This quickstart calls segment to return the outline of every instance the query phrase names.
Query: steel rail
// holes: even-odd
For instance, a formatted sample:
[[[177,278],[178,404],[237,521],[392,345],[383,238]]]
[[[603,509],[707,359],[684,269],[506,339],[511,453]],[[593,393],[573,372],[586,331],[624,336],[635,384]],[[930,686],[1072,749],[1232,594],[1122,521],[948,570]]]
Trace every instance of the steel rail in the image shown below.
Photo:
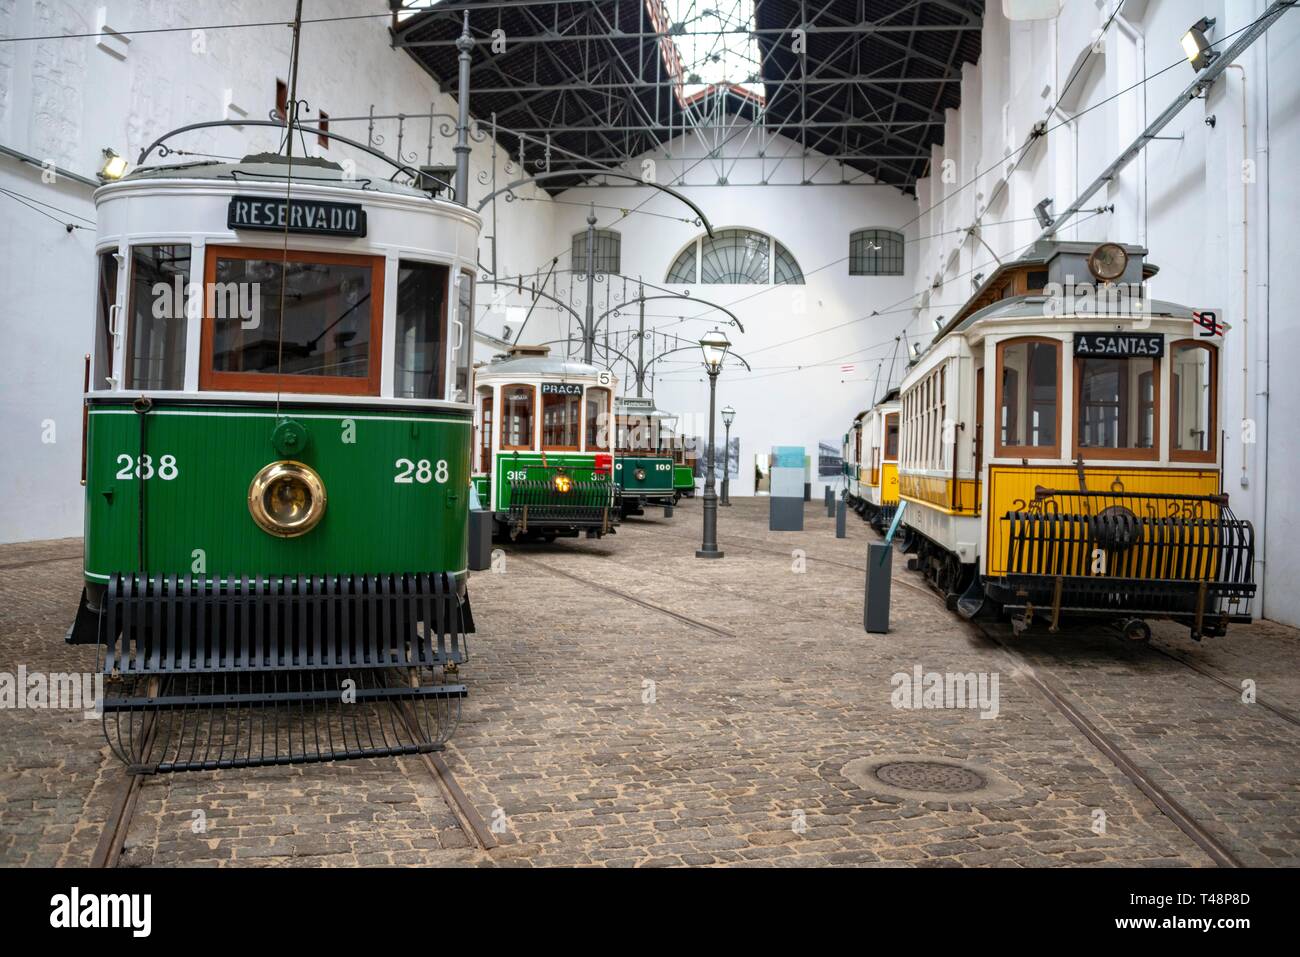
[[[555,575],[566,578],[594,589],[617,597],[634,604],[667,616],[695,628],[701,629],[722,637],[735,638],[735,634],[719,626],[693,618],[609,586],[598,583],[579,575],[560,569],[512,550],[512,557],[537,566]]]

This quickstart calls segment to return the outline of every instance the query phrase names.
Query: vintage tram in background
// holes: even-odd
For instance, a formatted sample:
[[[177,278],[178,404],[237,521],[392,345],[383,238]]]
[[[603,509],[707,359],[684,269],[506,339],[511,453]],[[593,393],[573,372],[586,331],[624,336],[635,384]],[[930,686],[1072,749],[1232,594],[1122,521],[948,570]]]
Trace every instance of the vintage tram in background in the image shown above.
[[[848,505],[878,530],[884,530],[892,520],[898,503],[898,453],[900,432],[898,390],[891,390],[879,403],[857,416],[844,440],[843,459],[846,482],[845,494]]]
[[[526,537],[547,541],[584,534],[591,539],[614,533],[619,520],[610,437],[616,378],[610,371],[572,359],[549,355],[549,347],[515,345],[509,353],[475,369],[476,441],[473,481],[481,506],[493,515],[495,537],[511,541]]]
[[[632,397],[617,397],[615,401],[616,457],[614,470],[620,516],[643,515],[646,505],[671,506],[681,497],[676,488],[675,462],[670,451],[673,437],[671,427],[674,417],[658,410],[652,398]]]
[[[237,161],[144,167],[96,191],[98,291],[85,406],[85,590],[68,641],[97,644],[106,681],[104,728],[116,754],[131,767],[160,771],[291,763],[439,749],[456,724],[464,686],[453,681],[472,625],[466,588],[473,276],[480,219],[468,209],[394,181],[354,178],[333,162],[260,153]]]
[[[1250,622],[1255,542],[1250,524],[1233,517],[1221,480],[1219,353],[1225,327],[1214,314],[1145,298],[1143,282],[1156,272],[1141,247],[1042,241],[1019,259],[999,267],[910,367],[902,383],[899,492],[912,560],[966,617],[998,609],[1010,615],[1018,631],[1040,621],[1054,630],[1067,618],[1110,619],[1135,640],[1150,637],[1148,619],[1172,619],[1188,626],[1193,638],[1222,635],[1230,622]]]

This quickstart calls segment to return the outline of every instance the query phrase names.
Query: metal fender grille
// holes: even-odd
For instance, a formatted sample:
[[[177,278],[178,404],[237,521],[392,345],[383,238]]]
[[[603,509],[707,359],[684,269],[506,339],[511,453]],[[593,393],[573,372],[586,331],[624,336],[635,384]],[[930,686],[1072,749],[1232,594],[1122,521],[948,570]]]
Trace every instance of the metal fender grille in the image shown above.
[[[1253,579],[1254,537],[1251,523],[1235,519],[1224,496],[1202,496],[1039,490],[1028,511],[1007,512],[1007,581],[1034,603],[1050,602],[1065,610],[1109,609],[1138,614],[1227,614],[1234,618],[1249,617],[1249,601],[1255,590]]]
[[[557,491],[552,480],[524,480],[511,482],[509,516],[512,525],[525,532],[531,527],[576,527],[610,529],[615,490],[612,482],[585,482],[573,481],[566,492]]]
[[[105,735],[117,756],[135,770],[155,772],[302,763],[425,752],[441,749],[457,724],[466,687],[446,679],[466,657],[466,634],[474,629],[467,601],[448,574],[397,575],[195,580],[191,577],[114,575],[108,583],[99,620],[101,668],[107,679],[103,706]]]

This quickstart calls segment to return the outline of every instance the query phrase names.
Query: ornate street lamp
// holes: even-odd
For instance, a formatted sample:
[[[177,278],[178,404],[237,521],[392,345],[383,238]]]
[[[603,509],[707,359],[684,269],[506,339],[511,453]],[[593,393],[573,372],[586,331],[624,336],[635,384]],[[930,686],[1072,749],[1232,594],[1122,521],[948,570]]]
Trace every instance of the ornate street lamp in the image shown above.
[[[735,416],[735,409],[729,405],[721,409],[721,416],[725,426],[724,449],[724,474],[721,487],[722,491],[719,506],[730,506],[729,495],[729,431]]]
[[[714,486],[715,477],[714,464],[716,381],[731,344],[721,330],[713,329],[699,341],[710,386],[708,444],[708,457],[703,495],[703,541],[701,549],[696,551],[696,558],[722,558],[724,553],[717,548],[717,497]]]

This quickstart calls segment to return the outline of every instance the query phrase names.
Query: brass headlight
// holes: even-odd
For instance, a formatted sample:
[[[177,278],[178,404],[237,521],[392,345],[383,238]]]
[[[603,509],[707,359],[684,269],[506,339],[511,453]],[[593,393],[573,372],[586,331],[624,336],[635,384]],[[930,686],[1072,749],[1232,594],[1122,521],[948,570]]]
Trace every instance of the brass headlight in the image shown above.
[[[553,479],[553,486],[558,493],[566,494],[571,491],[573,483],[571,477],[563,472],[558,472]]]
[[[313,469],[299,462],[285,460],[271,463],[257,473],[250,484],[248,495],[248,507],[253,520],[267,533],[281,537],[296,537],[305,534],[317,525],[325,512],[327,498],[324,485],[320,477]]]
[[[634,473],[635,479],[638,481],[644,481],[646,478],[646,472],[644,468],[637,468]]]

